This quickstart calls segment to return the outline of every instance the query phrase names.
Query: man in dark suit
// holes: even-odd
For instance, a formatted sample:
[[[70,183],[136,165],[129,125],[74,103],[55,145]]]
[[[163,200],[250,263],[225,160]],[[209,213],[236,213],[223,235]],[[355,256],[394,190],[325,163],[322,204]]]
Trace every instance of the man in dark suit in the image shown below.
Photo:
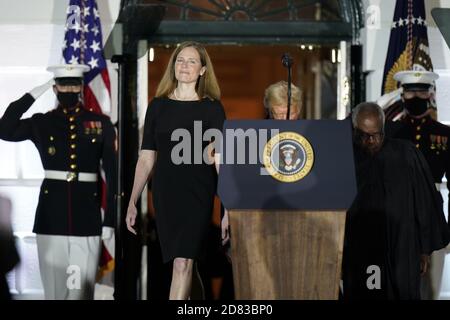
[[[38,149],[45,172],[45,178],[41,186],[33,231],[37,234],[37,243],[41,276],[46,299],[93,299],[95,279],[100,252],[100,238],[112,238],[115,218],[116,164],[115,130],[109,118],[92,112],[82,102],[83,73],[90,69],[86,65],[59,65],[47,69],[54,73],[54,80],[34,89],[9,105],[0,121],[0,138],[9,141],[18,141],[31,140]],[[38,113],[29,118],[21,120],[22,115],[29,109],[37,98],[52,86],[59,102],[57,108],[44,114]],[[100,167],[104,169],[106,180],[107,206],[102,224],[101,203],[101,181],[99,177]]]

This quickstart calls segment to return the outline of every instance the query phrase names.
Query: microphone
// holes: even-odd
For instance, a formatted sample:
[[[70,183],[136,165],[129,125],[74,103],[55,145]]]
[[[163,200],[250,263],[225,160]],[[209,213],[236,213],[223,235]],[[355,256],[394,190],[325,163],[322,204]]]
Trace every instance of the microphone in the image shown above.
[[[282,58],[282,65],[288,69],[288,73],[287,86],[288,84],[287,91],[287,109],[286,120],[289,120],[290,118],[291,97],[291,81],[292,83],[291,76],[291,68],[293,63],[293,59],[291,57],[289,53],[283,53]]]
[[[293,63],[293,59],[291,57],[289,53],[283,53],[282,58],[282,63],[284,67],[289,68],[291,67]]]

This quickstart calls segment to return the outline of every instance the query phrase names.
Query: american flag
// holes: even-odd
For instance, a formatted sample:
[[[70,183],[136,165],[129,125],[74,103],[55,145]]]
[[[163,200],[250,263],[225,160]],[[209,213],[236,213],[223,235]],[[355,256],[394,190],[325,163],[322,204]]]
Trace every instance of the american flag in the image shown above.
[[[103,52],[103,47],[102,32],[98,8],[95,0],[70,0],[69,6],[67,12],[67,22],[65,28],[65,36],[63,46],[63,56],[66,63],[71,64],[87,64],[92,69],[84,76],[84,102],[86,107],[98,113],[110,114],[111,110],[111,99],[110,80]]]
[[[426,21],[424,0],[397,0],[391,29],[389,45],[385,63],[382,88],[382,94],[388,94],[397,90],[399,85],[393,77],[398,71],[413,70],[424,70],[433,71],[433,66],[430,57],[427,30],[427,21]],[[387,119],[394,119],[402,110],[401,102],[397,96],[396,102],[385,110]]]
[[[103,50],[102,30],[98,8],[95,0],[70,0],[67,12],[67,18],[65,28],[65,34],[63,46],[63,56],[65,63],[72,64],[84,64],[90,66],[90,71],[84,74],[84,107],[96,113],[110,115],[111,111],[111,93],[110,80],[104,55]],[[99,273],[99,281],[107,274],[114,269],[114,237],[110,241],[102,243],[102,250]],[[106,187],[104,174],[101,170],[103,188],[102,197],[102,205],[103,213],[106,206]],[[110,279],[107,283],[112,284]]]

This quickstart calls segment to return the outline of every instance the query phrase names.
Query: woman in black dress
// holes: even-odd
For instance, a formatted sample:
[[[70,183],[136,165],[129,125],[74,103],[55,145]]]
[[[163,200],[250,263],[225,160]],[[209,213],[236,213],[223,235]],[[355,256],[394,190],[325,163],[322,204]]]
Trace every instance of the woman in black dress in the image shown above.
[[[156,223],[164,262],[173,261],[173,273],[169,299],[187,299],[190,294],[194,261],[204,256],[216,189],[219,153],[215,153],[211,139],[203,135],[207,131],[219,139],[225,115],[220,99],[220,91],[209,56],[203,46],[195,42],[185,42],[178,46],[173,53],[156,93],[156,97],[151,102],[146,114],[142,145],[136,169],[133,188],[128,208],[126,220],[128,230],[135,234],[134,226],[137,213],[136,204],[149,177],[152,176],[153,203],[155,208]]]

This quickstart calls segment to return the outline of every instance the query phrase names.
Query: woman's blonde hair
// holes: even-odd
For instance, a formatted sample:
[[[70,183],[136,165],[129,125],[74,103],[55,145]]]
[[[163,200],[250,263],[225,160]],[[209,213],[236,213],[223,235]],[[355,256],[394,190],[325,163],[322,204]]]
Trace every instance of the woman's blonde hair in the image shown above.
[[[209,97],[207,98],[219,100],[220,98],[220,89],[214,71],[212,63],[204,46],[197,42],[191,41],[180,43],[174,51],[171,56],[167,67],[156,91],[156,97],[167,97],[174,91],[177,86],[177,80],[175,76],[175,63],[178,55],[184,48],[191,47],[197,50],[199,54],[202,67],[206,68],[205,73],[198,78],[196,86],[196,92],[200,98]]]
[[[271,85],[265,90],[264,101],[264,105],[267,111],[271,112],[273,106],[287,104],[287,91],[288,85],[286,81],[280,81]],[[296,110],[299,114],[301,111],[301,91],[298,87],[291,83],[291,106],[292,110]]]

